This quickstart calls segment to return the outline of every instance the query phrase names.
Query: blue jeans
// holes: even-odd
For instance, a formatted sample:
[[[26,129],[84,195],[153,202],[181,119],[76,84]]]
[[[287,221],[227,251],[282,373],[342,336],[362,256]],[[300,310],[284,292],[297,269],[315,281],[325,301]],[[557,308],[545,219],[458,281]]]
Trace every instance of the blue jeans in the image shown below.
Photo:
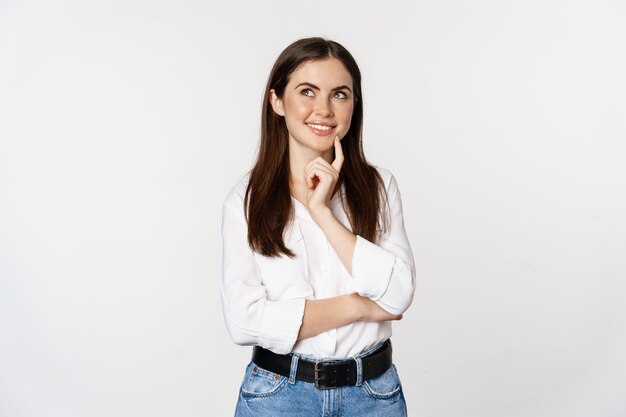
[[[291,373],[289,377],[276,374],[260,367],[251,360],[247,365],[241,386],[235,412],[235,417],[293,416],[340,417],[366,416],[387,417],[407,417],[406,404],[397,370],[394,363],[384,372],[376,377],[362,381],[360,358],[374,351],[382,345],[381,343],[352,358],[331,358],[338,361],[357,360],[357,385],[339,387],[325,390],[316,388],[314,383],[295,379],[298,361],[303,357],[312,361],[320,359],[294,353],[290,354],[292,358]]]

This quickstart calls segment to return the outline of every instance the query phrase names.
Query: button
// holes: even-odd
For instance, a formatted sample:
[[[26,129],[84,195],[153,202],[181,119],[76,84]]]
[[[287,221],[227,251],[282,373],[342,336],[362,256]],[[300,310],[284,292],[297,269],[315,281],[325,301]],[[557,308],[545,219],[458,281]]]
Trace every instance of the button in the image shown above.
[[[327,266],[324,264],[323,263],[320,267],[320,269],[323,273],[324,272],[327,270]]]

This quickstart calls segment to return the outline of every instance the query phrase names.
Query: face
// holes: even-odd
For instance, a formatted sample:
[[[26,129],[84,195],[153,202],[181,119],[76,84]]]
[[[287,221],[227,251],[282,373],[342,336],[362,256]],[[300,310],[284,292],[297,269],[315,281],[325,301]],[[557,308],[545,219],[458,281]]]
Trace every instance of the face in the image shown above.
[[[270,101],[275,112],[280,115],[285,117],[286,125],[289,132],[289,145],[312,150],[321,153],[327,151],[334,146],[334,139],[337,134],[341,140],[349,130],[354,106],[354,102],[352,78],[342,62],[335,58],[329,58],[324,60],[305,62],[291,74],[282,98],[277,97],[273,89],[270,92]]]

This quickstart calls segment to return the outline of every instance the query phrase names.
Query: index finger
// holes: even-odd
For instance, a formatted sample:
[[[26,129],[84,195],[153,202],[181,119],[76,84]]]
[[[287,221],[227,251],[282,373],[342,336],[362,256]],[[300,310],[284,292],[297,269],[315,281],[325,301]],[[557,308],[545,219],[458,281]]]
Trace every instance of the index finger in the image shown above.
[[[344,156],[342,148],[341,142],[338,136],[337,137],[336,135],[334,144],[335,148],[335,159],[331,165],[338,173],[340,170],[344,160]]]

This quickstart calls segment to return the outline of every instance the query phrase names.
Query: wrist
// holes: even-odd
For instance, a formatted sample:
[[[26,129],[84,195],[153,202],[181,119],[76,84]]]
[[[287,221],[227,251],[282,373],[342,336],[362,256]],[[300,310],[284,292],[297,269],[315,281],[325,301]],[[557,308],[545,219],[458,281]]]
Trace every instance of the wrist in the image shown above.
[[[332,221],[335,220],[334,215],[329,207],[325,206],[318,209],[311,210],[311,216],[316,223],[323,229]]]
[[[353,317],[354,321],[361,321],[364,316],[364,307],[363,298],[359,294],[355,292],[348,295],[351,304],[350,308],[354,313]]]

